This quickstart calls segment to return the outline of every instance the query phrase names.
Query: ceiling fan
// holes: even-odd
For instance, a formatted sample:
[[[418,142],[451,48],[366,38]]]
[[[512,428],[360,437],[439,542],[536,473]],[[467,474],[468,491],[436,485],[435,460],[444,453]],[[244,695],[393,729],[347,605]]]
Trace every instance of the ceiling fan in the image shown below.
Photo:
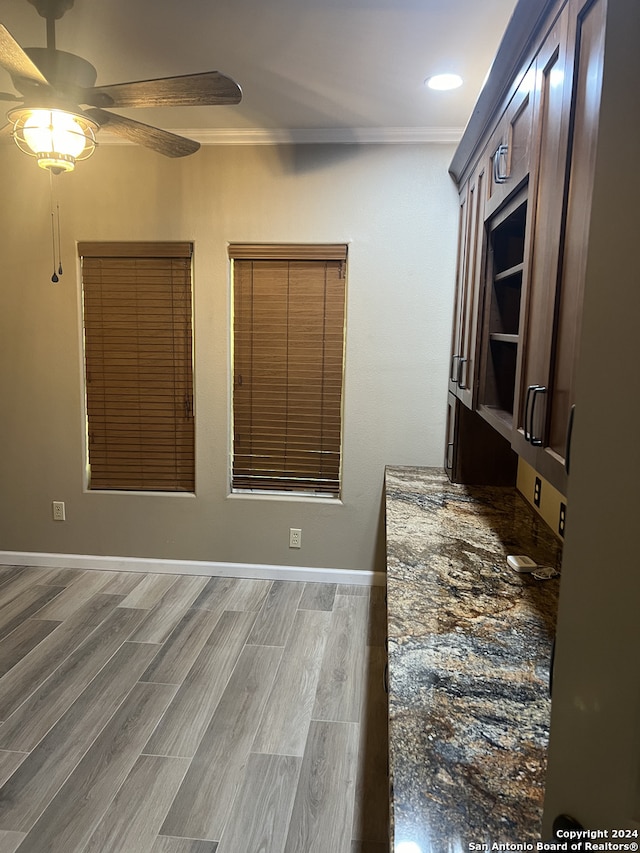
[[[1,131],[11,133],[22,150],[37,157],[40,165],[56,174],[73,169],[75,161],[90,156],[95,147],[95,133],[103,127],[128,140],[170,157],[182,157],[193,153],[201,147],[198,142],[111,112],[109,108],[172,106],[234,105],[242,99],[241,89],[233,80],[216,71],[96,87],[97,71],[88,61],[77,55],[55,49],[55,22],[73,6],[74,0],[28,0],[46,20],[47,48],[22,48],[5,27],[0,23],[0,66],[8,71],[20,96],[0,92],[0,100],[23,103],[8,112],[9,123]],[[54,150],[63,147],[63,142],[71,147],[72,153]]]

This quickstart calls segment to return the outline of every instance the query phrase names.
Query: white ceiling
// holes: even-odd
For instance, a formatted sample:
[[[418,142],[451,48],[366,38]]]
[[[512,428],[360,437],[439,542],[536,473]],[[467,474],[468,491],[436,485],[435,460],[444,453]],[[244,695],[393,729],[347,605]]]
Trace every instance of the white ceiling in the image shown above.
[[[121,111],[128,116],[171,130],[194,130],[202,139],[235,132],[307,136],[309,140],[353,133],[354,137],[439,138],[462,128],[467,121],[515,4],[515,0],[266,0],[75,0],[74,6],[57,24],[57,48],[81,55],[98,69],[98,85],[215,70],[233,77],[243,89],[243,102],[235,107],[192,107]],[[27,0],[3,0],[0,20],[23,47],[46,45],[46,23]],[[424,78],[439,71],[457,71],[466,81],[456,92],[438,93],[425,89]],[[14,92],[9,76],[0,68],[0,90]]]

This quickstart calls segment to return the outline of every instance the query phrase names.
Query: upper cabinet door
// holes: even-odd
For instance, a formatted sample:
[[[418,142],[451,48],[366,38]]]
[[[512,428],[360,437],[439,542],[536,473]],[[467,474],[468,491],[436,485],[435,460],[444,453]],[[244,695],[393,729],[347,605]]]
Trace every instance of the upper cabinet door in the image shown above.
[[[467,300],[466,290],[468,255],[468,202],[469,186],[467,182],[461,190],[459,197],[458,241],[456,275],[456,283],[454,299],[454,310],[452,332],[451,357],[449,375],[449,392],[457,395],[459,363],[462,356],[462,332],[466,298]]]
[[[604,56],[606,0],[575,1],[572,5],[577,26],[575,37],[575,59],[569,177],[564,236],[561,283],[557,303],[557,321],[548,430],[548,445],[551,456],[562,462],[565,458],[568,426],[572,407],[575,403],[575,383],[578,363],[587,257],[586,249],[589,239],[596,154],[598,140]]]
[[[466,406],[473,407],[477,381],[478,326],[484,263],[484,232],[483,215],[485,199],[485,172],[483,166],[472,175],[469,184],[468,215],[469,219],[468,242],[468,250],[469,262],[467,272],[466,298],[463,314],[463,323],[461,343],[461,357],[458,369],[458,396]]]
[[[465,185],[460,196],[460,224],[458,254],[456,294],[449,382],[449,391],[454,394],[469,408],[473,405],[476,383],[476,358],[478,346],[478,313],[480,309],[484,243],[483,236],[483,218],[485,187],[485,172],[483,166],[476,170]]]
[[[487,203],[485,209],[485,218],[490,217],[503,203],[507,198],[523,184],[529,172],[532,146],[532,126],[534,107],[535,69],[532,64],[526,72],[508,105],[489,143],[488,152],[487,185]]]
[[[588,243],[603,71],[605,20],[605,0],[575,0],[560,18],[538,57],[539,147],[537,156],[536,217],[533,228],[531,266],[525,312],[526,324],[523,339],[517,426],[512,440],[514,449],[564,494],[569,486],[565,465],[575,389]]]
[[[548,423],[552,406],[552,369],[554,344],[556,336],[555,310],[561,270],[560,262],[567,175],[569,128],[570,124],[573,63],[568,51],[569,9],[565,8],[551,30],[537,55],[535,69],[535,125],[532,146],[532,171],[529,186],[529,209],[532,247],[529,270],[522,305],[521,339],[512,442],[515,450],[562,491],[566,485],[561,468],[553,478],[544,457],[548,444]]]

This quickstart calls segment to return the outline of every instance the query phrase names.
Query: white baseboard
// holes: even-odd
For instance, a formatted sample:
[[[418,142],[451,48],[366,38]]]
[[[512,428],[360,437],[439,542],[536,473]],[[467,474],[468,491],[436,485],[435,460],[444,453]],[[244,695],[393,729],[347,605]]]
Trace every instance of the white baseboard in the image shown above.
[[[371,586],[386,585],[385,573],[366,570],[354,570],[257,564],[231,563],[127,557],[121,557],[12,551],[0,551],[0,565],[29,566],[48,568],[75,568],[79,569],[161,573],[202,576],[301,581]]]

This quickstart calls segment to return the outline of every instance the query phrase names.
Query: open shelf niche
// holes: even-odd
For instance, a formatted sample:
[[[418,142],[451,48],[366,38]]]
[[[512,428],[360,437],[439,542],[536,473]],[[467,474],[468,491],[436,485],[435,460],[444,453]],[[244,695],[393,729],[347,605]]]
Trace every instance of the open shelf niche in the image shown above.
[[[520,308],[523,281],[527,202],[526,194],[521,194],[509,204],[488,223],[489,246],[484,324],[483,366],[481,383],[480,412],[510,430],[512,424],[519,338]]]

